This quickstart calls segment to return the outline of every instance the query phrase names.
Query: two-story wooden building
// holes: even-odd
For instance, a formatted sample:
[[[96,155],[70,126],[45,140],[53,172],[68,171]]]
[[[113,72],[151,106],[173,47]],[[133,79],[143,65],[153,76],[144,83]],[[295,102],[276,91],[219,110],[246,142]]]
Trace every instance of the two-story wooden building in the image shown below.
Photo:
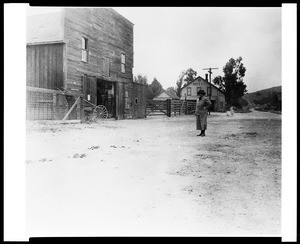
[[[225,94],[218,88],[214,85],[209,83],[206,74],[206,79],[203,79],[203,78],[199,76],[192,81],[184,85],[181,89],[181,100],[197,100],[198,96],[197,95],[198,90],[203,90],[206,92],[206,96],[211,99],[212,105],[211,110],[214,111],[225,111]]]
[[[84,99],[96,105],[104,105],[107,109],[110,116],[117,119],[146,117],[146,86],[134,83],[132,70],[134,65],[133,54],[133,24],[114,10],[109,8],[64,8],[57,12],[46,14],[28,16],[27,21],[27,119],[61,119],[64,115],[76,97],[81,96],[83,101],[79,109],[80,111],[84,106]],[[59,90],[67,91],[72,95],[73,99],[64,98]],[[75,112],[72,117],[77,117]],[[77,110],[77,116],[81,112]]]

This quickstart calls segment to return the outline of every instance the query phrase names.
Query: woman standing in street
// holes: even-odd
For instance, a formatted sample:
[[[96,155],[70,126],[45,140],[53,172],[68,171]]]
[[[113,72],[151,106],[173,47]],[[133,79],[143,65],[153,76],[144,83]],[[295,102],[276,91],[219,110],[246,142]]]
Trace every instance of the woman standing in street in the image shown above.
[[[196,106],[195,114],[196,116],[196,130],[201,130],[201,133],[198,135],[196,136],[205,136],[205,131],[207,128],[207,118],[208,110],[211,105],[211,101],[204,95],[206,94],[204,90],[199,90],[196,94],[200,97],[197,99]]]

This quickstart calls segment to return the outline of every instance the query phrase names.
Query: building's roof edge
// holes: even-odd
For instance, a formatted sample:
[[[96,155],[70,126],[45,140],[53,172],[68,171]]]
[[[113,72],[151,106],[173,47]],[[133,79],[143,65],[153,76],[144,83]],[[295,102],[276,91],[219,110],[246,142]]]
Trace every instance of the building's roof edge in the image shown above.
[[[49,41],[35,42],[27,42],[26,45],[36,45],[51,44],[58,44],[62,43],[60,44],[66,43],[62,40],[59,40],[55,41]]]
[[[178,97],[175,93],[176,97],[174,97],[171,93],[164,89],[162,89],[162,90],[155,98],[159,97],[163,92],[164,92],[173,99],[180,99],[180,97]]]

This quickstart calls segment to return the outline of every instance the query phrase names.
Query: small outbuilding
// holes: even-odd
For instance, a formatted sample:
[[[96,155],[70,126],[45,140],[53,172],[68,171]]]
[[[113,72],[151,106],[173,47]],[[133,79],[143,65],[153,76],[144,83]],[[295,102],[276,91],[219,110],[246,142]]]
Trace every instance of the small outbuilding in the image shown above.
[[[164,89],[152,100],[159,101],[164,101],[168,99],[175,100],[179,100],[181,99],[177,96],[175,91],[169,90],[164,90]]]

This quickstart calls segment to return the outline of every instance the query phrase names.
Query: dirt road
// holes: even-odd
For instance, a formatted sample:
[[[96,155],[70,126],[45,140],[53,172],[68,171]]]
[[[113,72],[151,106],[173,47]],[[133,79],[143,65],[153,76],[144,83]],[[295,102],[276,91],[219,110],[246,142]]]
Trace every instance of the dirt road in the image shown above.
[[[26,200],[27,228],[29,236],[202,236],[213,235],[280,236],[281,186],[281,115],[261,112],[253,112],[246,114],[235,114],[231,118],[224,113],[212,113],[208,119],[207,137],[196,137],[195,116],[161,117],[157,116],[139,120],[105,121],[98,124],[80,124],[28,123],[27,132],[26,181]]]

